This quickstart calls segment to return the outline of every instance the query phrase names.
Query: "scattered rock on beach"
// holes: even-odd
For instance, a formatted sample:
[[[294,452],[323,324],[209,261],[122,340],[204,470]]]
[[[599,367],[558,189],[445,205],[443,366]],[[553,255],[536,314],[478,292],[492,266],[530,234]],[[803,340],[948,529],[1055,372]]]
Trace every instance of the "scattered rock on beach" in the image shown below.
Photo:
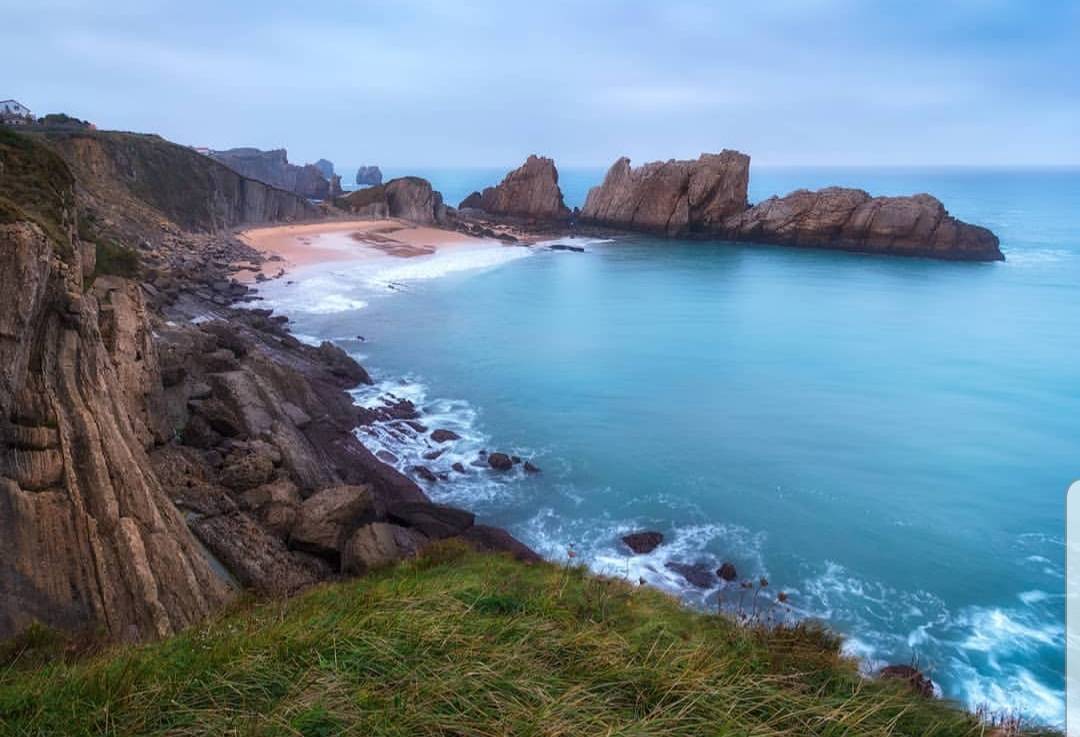
[[[646,554],[651,552],[663,542],[663,535],[655,531],[640,531],[622,537],[622,541],[636,554]]]

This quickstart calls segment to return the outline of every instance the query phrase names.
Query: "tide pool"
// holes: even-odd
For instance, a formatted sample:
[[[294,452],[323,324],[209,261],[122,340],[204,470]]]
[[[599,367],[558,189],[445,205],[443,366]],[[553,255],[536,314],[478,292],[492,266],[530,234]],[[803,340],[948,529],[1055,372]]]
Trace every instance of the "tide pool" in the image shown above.
[[[427,426],[452,428],[463,437],[435,461],[421,459],[428,446],[377,430],[364,440],[394,453],[403,469],[422,462],[450,479],[425,485],[432,497],[473,509],[485,521],[506,527],[552,560],[567,560],[568,551],[598,570],[663,586],[698,606],[716,607],[719,589],[698,590],[664,564],[733,561],[741,578],[769,578],[769,596],[783,590],[798,616],[820,617],[848,637],[847,648],[868,666],[917,661],[948,697],[1057,724],[1064,717],[1064,491],[1080,474],[1080,177],[1076,170],[753,169],[751,199],[824,184],[858,185],[874,194],[934,193],[954,215],[998,232],[1007,262],[968,264],[792,249],[632,237],[584,242],[585,254],[521,248],[447,250],[431,258],[317,267],[263,287],[268,303],[289,312],[298,335],[334,340],[363,361],[380,385],[356,392],[360,403],[394,392],[425,409]],[[470,465],[481,449],[509,451],[534,460],[544,473],[499,475]],[[667,541],[649,556],[632,556],[617,538],[636,529],[659,529]],[[603,170],[567,170],[561,174],[569,205],[578,205]],[[420,172],[449,194],[481,185],[477,172]],[[466,475],[449,471],[462,461]]]

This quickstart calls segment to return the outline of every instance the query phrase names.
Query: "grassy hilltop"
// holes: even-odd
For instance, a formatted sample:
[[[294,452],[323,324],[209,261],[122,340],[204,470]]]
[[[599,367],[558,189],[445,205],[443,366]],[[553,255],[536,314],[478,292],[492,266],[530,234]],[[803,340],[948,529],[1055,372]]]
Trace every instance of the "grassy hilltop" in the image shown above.
[[[901,684],[860,679],[853,663],[840,656],[836,638],[812,626],[781,629],[739,626],[729,618],[692,612],[660,592],[549,564],[527,566],[499,556],[481,556],[444,543],[421,559],[359,580],[319,587],[291,600],[244,604],[202,626],[162,642],[40,664],[48,644],[8,653],[9,664],[0,676],[0,733],[15,735],[358,735],[949,735],[995,734],[949,703],[919,698]]]

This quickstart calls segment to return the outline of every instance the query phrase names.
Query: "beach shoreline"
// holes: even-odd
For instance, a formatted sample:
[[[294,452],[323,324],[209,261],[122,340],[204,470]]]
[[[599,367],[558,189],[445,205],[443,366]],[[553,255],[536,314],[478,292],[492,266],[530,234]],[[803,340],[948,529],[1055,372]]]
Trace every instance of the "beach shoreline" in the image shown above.
[[[333,262],[358,261],[388,255],[400,258],[413,258],[435,254],[442,249],[458,246],[504,246],[501,242],[435,226],[420,225],[399,219],[386,218],[361,220],[320,221],[243,229],[235,233],[238,239],[262,255],[262,260],[236,261],[234,278],[241,283],[259,282],[280,277],[298,268]]]

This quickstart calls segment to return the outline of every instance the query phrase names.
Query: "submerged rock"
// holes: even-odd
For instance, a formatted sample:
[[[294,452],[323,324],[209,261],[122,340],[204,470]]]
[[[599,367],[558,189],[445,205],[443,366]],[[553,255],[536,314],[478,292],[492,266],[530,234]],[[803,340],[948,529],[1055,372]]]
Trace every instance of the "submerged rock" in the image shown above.
[[[663,541],[663,535],[655,531],[642,531],[623,536],[622,541],[636,554],[646,554],[651,552],[657,548]]]

